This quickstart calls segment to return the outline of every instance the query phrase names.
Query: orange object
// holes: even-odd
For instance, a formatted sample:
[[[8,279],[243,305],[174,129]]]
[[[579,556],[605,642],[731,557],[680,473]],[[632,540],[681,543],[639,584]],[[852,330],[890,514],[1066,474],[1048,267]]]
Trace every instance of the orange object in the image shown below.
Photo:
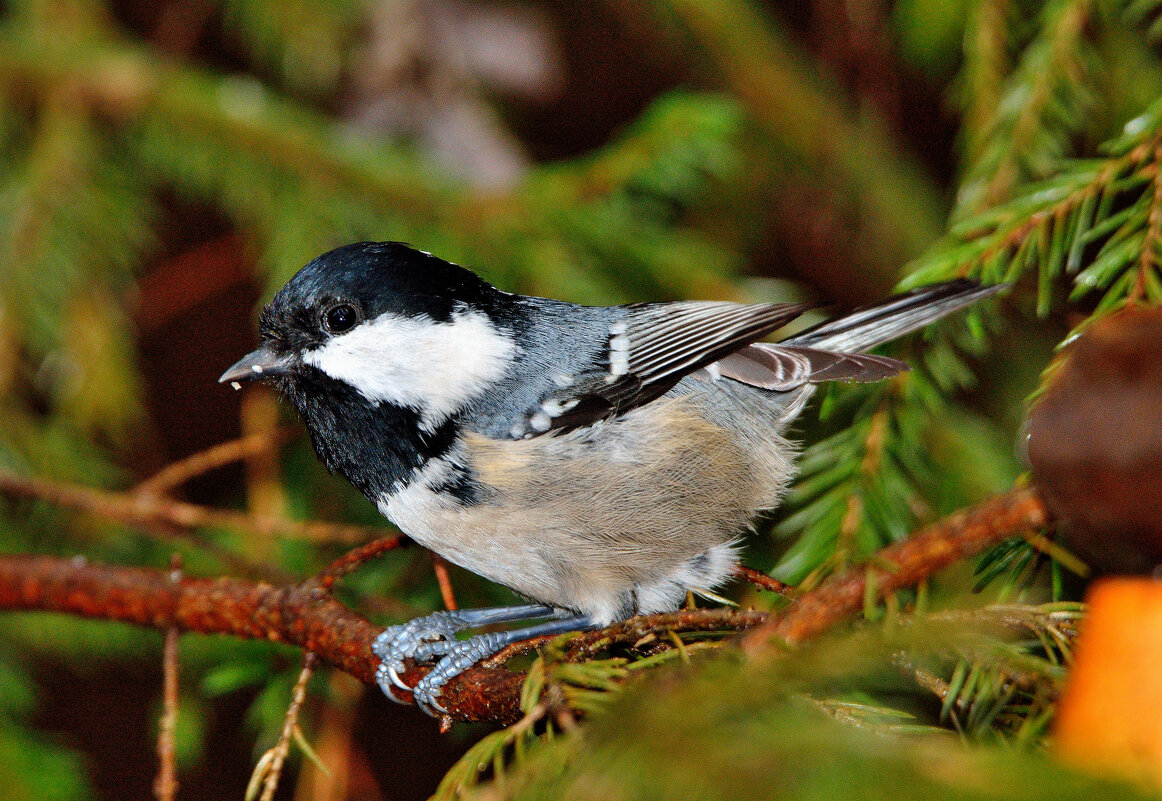
[[[1075,652],[1075,661],[1060,703],[1054,728],[1057,754],[1076,767],[1091,772],[1141,780],[1162,788],[1162,581],[1144,578],[1116,578],[1097,582],[1088,593],[1089,612]]]

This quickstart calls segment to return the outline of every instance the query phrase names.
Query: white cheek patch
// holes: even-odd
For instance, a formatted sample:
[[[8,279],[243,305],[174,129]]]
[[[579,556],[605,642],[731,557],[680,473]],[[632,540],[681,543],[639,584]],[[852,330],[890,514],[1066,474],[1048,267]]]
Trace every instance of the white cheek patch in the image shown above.
[[[412,318],[388,313],[363,323],[346,333],[332,338],[320,347],[303,355],[303,360],[335,379],[344,381],[373,403],[387,402],[420,410],[424,428],[432,430],[503,373],[509,365],[516,351],[512,337],[498,330],[483,313],[463,311],[453,315],[450,323],[440,323],[426,317]]]

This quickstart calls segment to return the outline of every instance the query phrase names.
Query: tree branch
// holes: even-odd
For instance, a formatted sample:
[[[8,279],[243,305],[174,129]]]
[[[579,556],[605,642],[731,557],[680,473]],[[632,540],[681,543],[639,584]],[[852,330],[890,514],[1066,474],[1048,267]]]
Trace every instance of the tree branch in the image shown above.
[[[122,622],[163,630],[173,627],[185,632],[219,634],[284,643],[315,652],[325,662],[371,684],[378,661],[369,646],[382,629],[337,601],[315,579],[296,585],[279,586],[227,577],[209,579],[184,576],[175,581],[163,570],[92,564],[81,558],[10,555],[0,556],[0,610],[40,610]],[[440,701],[457,719],[509,722],[519,717],[518,698],[523,676],[504,670],[476,668],[449,683]],[[418,681],[427,670],[410,666],[403,678],[410,683]]]
[[[1030,486],[1016,488],[952,515],[924,529],[909,539],[880,550],[872,562],[849,570],[831,579],[815,590],[802,596],[782,614],[773,617],[747,635],[742,645],[751,654],[761,649],[773,638],[795,643],[817,635],[864,608],[870,584],[877,601],[903,588],[914,586],[938,571],[1013,536],[1039,529],[1049,522],[1049,514],[1037,492]]]
[[[383,535],[387,530],[365,526],[317,521],[301,521],[207,507],[175,500],[154,494],[150,484],[163,477],[167,484],[170,478],[161,474],[145,484],[146,492],[112,492],[71,484],[59,483],[0,472],[0,492],[11,496],[43,500],[58,506],[75,509],[129,525],[168,527],[183,529],[219,527],[321,542],[344,544],[363,543]]]
[[[82,558],[14,555],[0,557],[0,610],[42,610],[202,634],[221,634],[286,643],[316,653],[322,661],[343,670],[366,683],[372,683],[378,662],[369,646],[382,629],[335,600],[318,577],[293,585],[280,586],[226,577],[213,578],[173,577],[167,571],[91,564]],[[820,633],[862,609],[870,580],[877,598],[919,582],[936,571],[1000,541],[1043,526],[1049,517],[1040,499],[1032,488],[1018,488],[936,523],[909,540],[882,550],[873,566],[850,570],[801,597],[780,614],[723,609],[693,610],[631,618],[602,631],[581,634],[570,644],[570,658],[583,658],[616,643],[632,644],[651,633],[674,631],[737,631],[754,628],[743,644],[752,653],[773,637],[798,642]],[[474,667],[447,683],[440,700],[454,719],[509,724],[520,718],[519,697],[524,675],[498,667]],[[415,684],[427,669],[409,664],[403,680]]]

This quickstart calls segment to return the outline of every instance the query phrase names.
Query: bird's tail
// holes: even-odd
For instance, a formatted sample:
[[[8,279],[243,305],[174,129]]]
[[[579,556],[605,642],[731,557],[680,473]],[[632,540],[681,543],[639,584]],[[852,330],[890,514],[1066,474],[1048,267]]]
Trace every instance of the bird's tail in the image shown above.
[[[849,353],[858,353],[911,332],[1006,288],[1005,284],[984,286],[967,278],[925,286],[890,297],[878,303],[858,309],[843,317],[812,327],[777,344]]]

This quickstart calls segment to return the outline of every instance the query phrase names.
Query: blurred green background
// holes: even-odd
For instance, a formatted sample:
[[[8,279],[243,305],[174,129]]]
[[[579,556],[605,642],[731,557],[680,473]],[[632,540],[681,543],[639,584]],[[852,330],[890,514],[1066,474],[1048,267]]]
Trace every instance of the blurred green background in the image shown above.
[[[1068,299],[1067,272],[1101,260],[1105,240],[1080,237],[1137,202],[1117,194],[1150,188],[1128,178],[1096,212],[1080,201],[1058,213],[1039,253],[1033,226],[1053,198],[1029,189],[1048,178],[1086,198],[1095,165],[1073,157],[1118,158],[1162,130],[1154,100],[1162,95],[1158,3],[1069,0],[770,0],[544,0],[512,3],[463,0],[197,0],[96,2],[16,0],[0,4],[0,468],[10,474],[126,491],[167,464],[242,434],[266,437],[270,447],[182,484],[175,498],[262,514],[386,526],[366,502],[319,467],[292,419],[265,390],[234,393],[215,383],[222,370],[254,345],[259,304],[318,252],[355,240],[401,240],[477,270],[504,289],[591,303],[687,298],[828,300],[836,311],[880,298],[912,271],[930,280],[966,273],[1018,283],[1001,308],[949,325],[903,352],[923,368],[888,387],[834,390],[805,421],[806,477],[780,518],[762,523],[748,562],[791,582],[812,582],[959,506],[1009,486],[1022,468],[1015,442],[1028,396],[1060,339],[1095,311],[1125,302],[1130,255],[1087,285],[1119,294]],[[0,772],[7,799],[151,798],[153,734],[160,702],[159,634],[29,614],[0,618]],[[181,799],[240,797],[255,757],[276,738],[299,659],[292,649],[187,636],[182,638]],[[343,544],[263,537],[242,530],[148,530],[28,501],[0,500],[0,548],[161,567],[178,551],[190,573],[305,578],[343,552]],[[355,798],[424,798],[480,730],[464,726],[442,739],[416,711],[394,708],[342,676],[321,675],[305,728]],[[344,582],[343,597],[387,623],[441,605],[429,557],[414,547],[393,553]],[[1069,599],[1069,578],[1025,548],[992,559],[992,598]],[[463,606],[506,600],[506,593],[453,569],[452,582]],[[297,760],[279,798],[343,798],[327,793]],[[1004,260],[969,245],[1015,236]],[[865,471],[874,426],[884,471]],[[967,570],[949,580],[950,595],[977,582]]]

